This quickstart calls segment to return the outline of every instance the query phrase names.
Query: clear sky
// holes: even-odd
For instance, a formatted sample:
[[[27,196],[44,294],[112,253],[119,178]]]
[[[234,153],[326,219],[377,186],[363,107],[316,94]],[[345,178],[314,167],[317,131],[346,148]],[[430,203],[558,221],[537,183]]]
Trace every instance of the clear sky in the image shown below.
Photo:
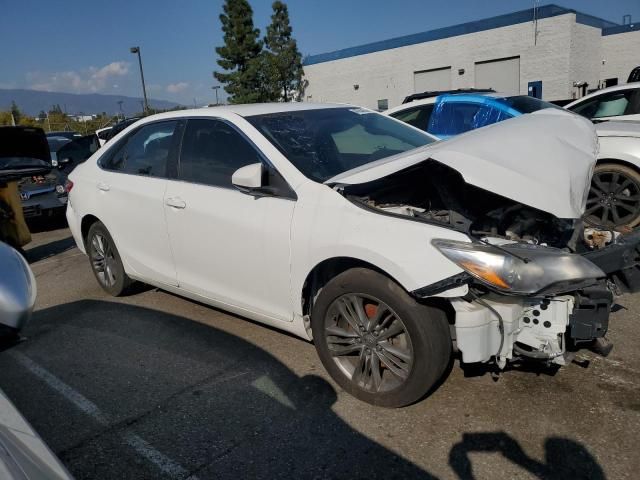
[[[212,71],[217,67],[214,47],[222,43],[222,34],[218,17],[222,9],[222,0],[0,0],[0,88],[29,88],[76,93],[95,92],[141,96],[137,60],[128,47],[141,45],[145,76],[150,97],[171,100],[187,104],[205,104],[214,100]],[[320,53],[530,8],[534,0],[288,0],[288,4],[295,37],[303,55]],[[623,14],[631,14],[633,21],[640,22],[640,0],[556,0],[556,4],[621,23]],[[254,22],[263,34],[271,13],[271,0],[250,0],[254,13]]]

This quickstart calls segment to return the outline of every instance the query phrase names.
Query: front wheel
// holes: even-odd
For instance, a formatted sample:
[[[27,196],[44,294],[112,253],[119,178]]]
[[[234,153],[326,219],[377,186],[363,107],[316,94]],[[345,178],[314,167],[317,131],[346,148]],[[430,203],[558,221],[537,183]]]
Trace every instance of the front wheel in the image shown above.
[[[640,224],[640,174],[630,167],[611,163],[601,163],[595,167],[585,212],[585,219],[588,224],[603,228],[613,228],[626,226],[635,227]]]
[[[86,245],[93,272],[99,284],[105,291],[114,296],[119,296],[126,292],[133,282],[126,274],[118,251],[112,238],[104,225],[98,221],[91,226],[88,232]]]
[[[322,363],[335,381],[344,389],[356,397],[368,403],[386,407],[401,407],[417,401],[427,393],[441,377],[450,360],[451,342],[448,323],[444,311],[417,303],[409,294],[392,280],[377,272],[362,268],[353,268],[335,277],[321,291],[314,305],[311,318],[314,342]]]

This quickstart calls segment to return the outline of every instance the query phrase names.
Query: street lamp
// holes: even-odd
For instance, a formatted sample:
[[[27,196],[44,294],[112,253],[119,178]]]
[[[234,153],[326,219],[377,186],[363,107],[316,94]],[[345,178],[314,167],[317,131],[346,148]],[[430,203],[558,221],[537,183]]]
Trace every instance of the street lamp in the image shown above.
[[[215,91],[216,97],[216,106],[219,105],[218,96],[218,91],[220,88],[220,86],[218,85],[214,86],[211,88]]]
[[[141,58],[140,47],[136,46],[129,49],[132,54],[137,54],[139,65],[141,79],[143,92],[144,102],[143,108],[145,114],[148,113],[149,109],[144,78],[142,63]]]

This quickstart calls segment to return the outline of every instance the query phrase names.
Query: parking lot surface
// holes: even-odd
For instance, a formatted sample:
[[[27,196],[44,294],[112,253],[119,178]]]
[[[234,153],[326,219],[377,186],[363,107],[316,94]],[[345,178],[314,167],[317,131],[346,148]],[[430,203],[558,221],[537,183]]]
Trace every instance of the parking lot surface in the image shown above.
[[[623,308],[612,315],[609,337],[616,345],[608,359],[588,352],[580,353],[574,362],[556,372],[541,368],[510,369],[499,374],[489,369],[461,369],[457,359],[448,377],[431,396],[410,407],[394,410],[371,407],[342,392],[324,371],[311,343],[192,301],[155,289],[142,287],[128,297],[113,299],[100,290],[85,256],[77,250],[67,228],[53,225],[36,234],[26,251],[39,285],[36,312],[24,332],[26,341],[0,351],[0,386],[77,479],[216,478],[455,478],[467,479],[560,478],[638,478],[640,459],[637,453],[640,428],[640,354],[637,341],[640,330],[640,294],[619,299]]]

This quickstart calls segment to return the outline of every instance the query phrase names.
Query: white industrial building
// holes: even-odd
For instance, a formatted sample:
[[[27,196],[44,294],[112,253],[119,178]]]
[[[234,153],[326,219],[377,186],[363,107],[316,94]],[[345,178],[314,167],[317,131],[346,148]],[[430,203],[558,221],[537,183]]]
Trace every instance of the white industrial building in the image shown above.
[[[631,70],[640,64],[640,24],[617,24],[583,13],[555,5],[547,5],[500,16],[331,52],[306,57],[303,65],[308,83],[304,100],[316,102],[346,102],[381,110],[398,105],[409,94],[431,90],[443,90],[463,88],[492,88],[508,94],[530,94],[549,101],[578,98],[586,91],[625,82]]]

